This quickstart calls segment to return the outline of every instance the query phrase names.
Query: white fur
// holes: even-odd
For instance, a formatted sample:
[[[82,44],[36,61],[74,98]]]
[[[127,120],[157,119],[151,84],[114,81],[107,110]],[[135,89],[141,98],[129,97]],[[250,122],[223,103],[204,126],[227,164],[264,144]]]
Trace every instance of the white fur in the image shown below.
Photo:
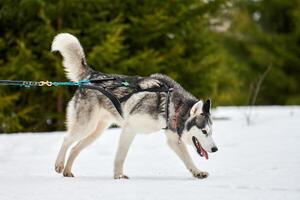
[[[56,36],[53,41],[51,48],[52,51],[59,51],[62,55],[64,59],[63,62],[64,69],[68,78],[73,81],[79,81],[81,76],[85,71],[86,70],[82,64],[82,59],[84,59],[85,55],[82,47],[78,39],[72,35],[67,33],[61,33]]]
[[[202,113],[203,101],[201,100],[199,101],[193,105],[193,107],[191,109],[190,114],[191,116],[200,115]]]
[[[188,152],[185,142],[178,142],[178,136],[170,131],[166,131],[167,141],[167,142],[169,146],[177,155],[184,163],[187,169],[196,177],[200,178],[204,178],[208,176],[208,173],[200,170],[196,167],[193,161]],[[184,137],[183,139],[185,139]]]
[[[108,126],[111,125],[113,118],[111,114],[106,110],[102,108],[95,107],[93,111],[90,116],[91,116],[90,120],[85,120],[80,122],[76,121],[77,116],[76,115],[73,104],[74,104],[72,100],[68,106],[68,120],[67,118],[68,131],[65,137],[62,145],[56,160],[55,166],[55,170],[59,173],[63,171],[64,176],[74,176],[71,172],[72,165],[75,159],[82,149],[83,149],[97,139]],[[71,150],[70,154],[66,163],[66,166],[64,166],[65,162],[66,154],[68,150],[72,144],[77,143]],[[83,119],[86,117],[80,117]]]
[[[126,121],[125,127],[128,124],[138,132],[142,134],[152,133],[161,130],[165,125],[165,120],[162,118],[156,119],[158,120],[153,119],[150,115],[144,114],[137,114],[130,116]]]
[[[187,135],[188,135],[189,138],[188,139],[189,143],[192,143],[192,136],[195,136],[197,138],[201,145],[206,151],[211,153],[212,151],[211,149],[214,147],[216,147],[216,145],[212,137],[211,132],[207,132],[209,133],[206,135],[202,133],[201,132],[197,127],[192,127]]]

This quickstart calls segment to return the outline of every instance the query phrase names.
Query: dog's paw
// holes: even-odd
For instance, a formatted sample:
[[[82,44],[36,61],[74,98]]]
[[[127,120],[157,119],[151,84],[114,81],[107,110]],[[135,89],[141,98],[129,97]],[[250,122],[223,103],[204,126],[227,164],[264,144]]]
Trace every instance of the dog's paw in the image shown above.
[[[194,172],[192,171],[193,176],[196,178],[203,179],[208,177],[209,175],[209,173],[208,172],[200,171]]]
[[[75,176],[71,173],[73,172],[68,171],[64,171],[63,174],[64,177],[73,177]]]
[[[64,168],[64,163],[63,162],[55,164],[55,171],[58,173],[62,173],[62,172]]]
[[[129,179],[129,177],[123,174],[119,175],[114,175],[114,179]]]

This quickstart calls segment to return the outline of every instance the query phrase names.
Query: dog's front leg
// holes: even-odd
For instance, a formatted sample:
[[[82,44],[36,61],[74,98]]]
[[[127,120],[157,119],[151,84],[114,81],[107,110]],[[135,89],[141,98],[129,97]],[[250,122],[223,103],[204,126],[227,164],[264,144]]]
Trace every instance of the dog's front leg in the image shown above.
[[[126,127],[124,127],[121,134],[119,141],[118,148],[115,159],[114,166],[114,177],[115,179],[119,179],[123,178],[128,179],[129,177],[123,174],[123,168],[124,162],[126,158],[129,148],[136,134],[130,128]]]
[[[206,172],[200,170],[196,167],[191,158],[185,144],[182,142],[179,143],[178,140],[178,135],[175,133],[168,131],[166,133],[167,138],[167,142],[170,147],[178,156],[184,163],[187,168],[192,174],[194,177],[199,178],[206,178],[209,174]]]

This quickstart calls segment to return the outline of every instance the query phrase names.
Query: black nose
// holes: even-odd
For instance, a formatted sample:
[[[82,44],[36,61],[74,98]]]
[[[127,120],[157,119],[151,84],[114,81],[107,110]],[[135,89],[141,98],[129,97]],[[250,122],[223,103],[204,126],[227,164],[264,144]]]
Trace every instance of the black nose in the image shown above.
[[[218,151],[218,148],[216,147],[214,147],[210,150],[213,152],[214,152]]]

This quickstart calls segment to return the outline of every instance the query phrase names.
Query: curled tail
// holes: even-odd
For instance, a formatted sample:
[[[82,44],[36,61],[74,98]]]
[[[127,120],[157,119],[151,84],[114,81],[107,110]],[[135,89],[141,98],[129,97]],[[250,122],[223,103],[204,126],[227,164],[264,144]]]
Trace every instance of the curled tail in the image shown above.
[[[68,78],[72,81],[78,81],[84,78],[87,74],[89,70],[89,68],[86,62],[85,55],[82,47],[78,39],[74,36],[68,33],[63,33],[56,35],[52,43],[51,50],[54,51],[59,51],[63,57],[63,63],[64,69]]]

